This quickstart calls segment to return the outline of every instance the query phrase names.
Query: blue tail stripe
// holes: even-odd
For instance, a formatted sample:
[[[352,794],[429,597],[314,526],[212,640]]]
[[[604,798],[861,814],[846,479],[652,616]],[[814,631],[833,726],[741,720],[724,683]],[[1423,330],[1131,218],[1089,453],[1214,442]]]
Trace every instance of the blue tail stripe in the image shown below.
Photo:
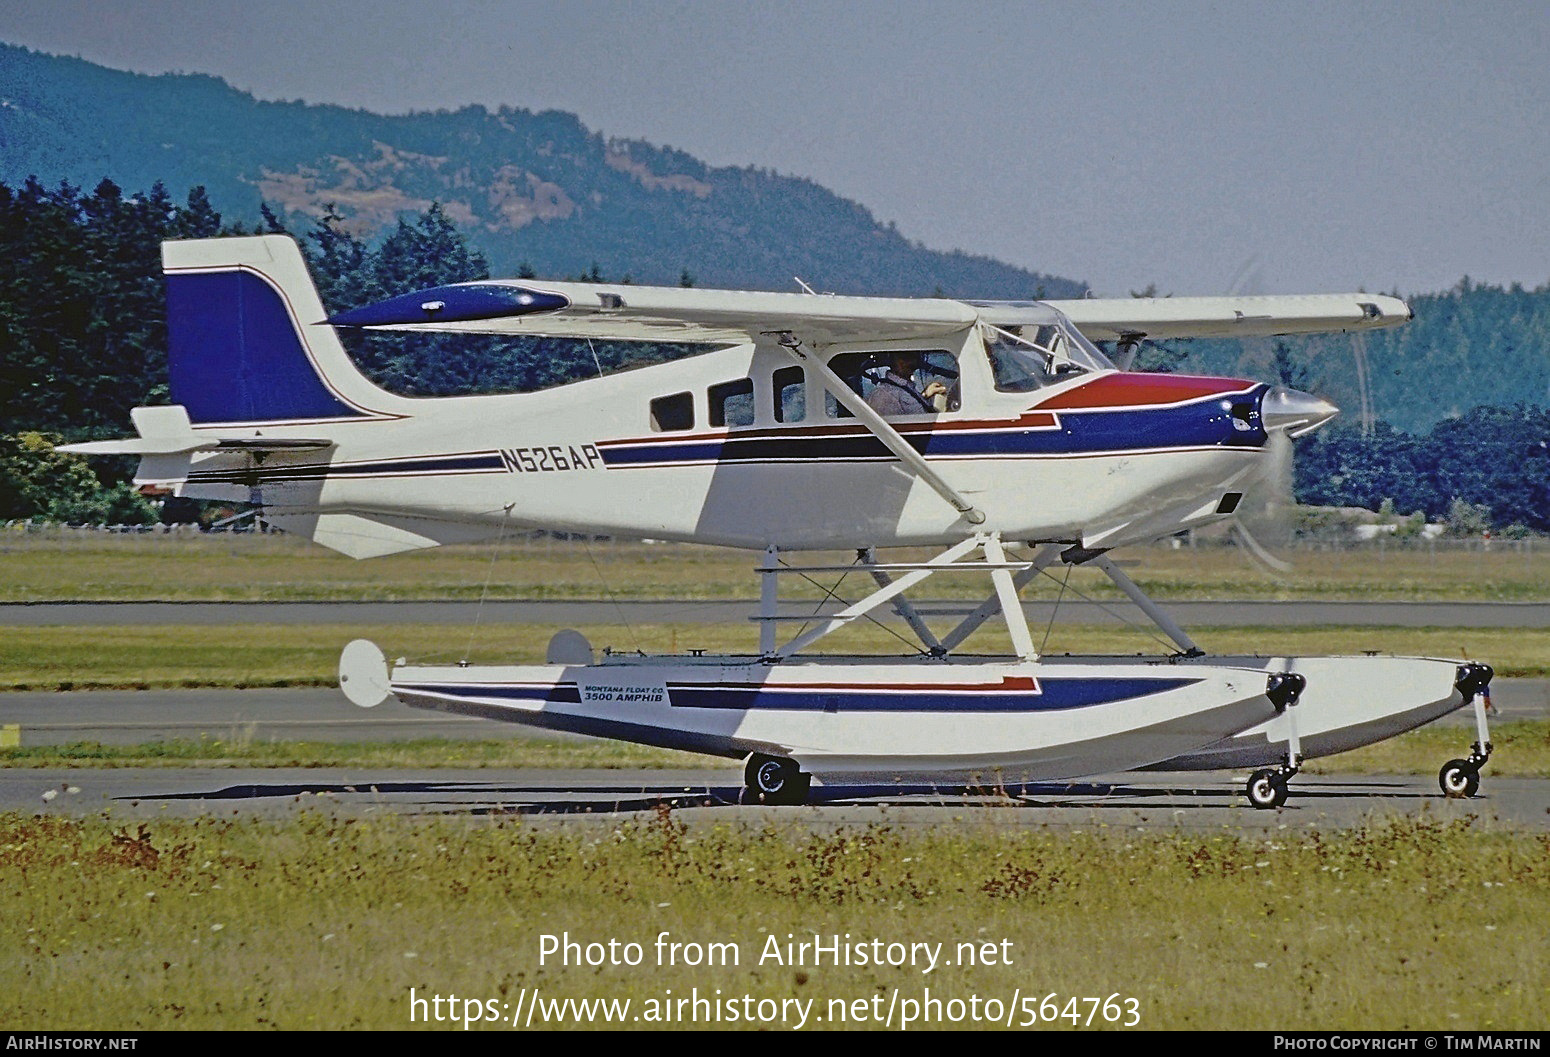
[[[170,387],[172,401],[187,408],[191,422],[259,422],[363,417],[365,413],[341,400],[320,376],[307,355],[289,311],[279,292],[259,275],[242,269],[219,272],[167,276]]]

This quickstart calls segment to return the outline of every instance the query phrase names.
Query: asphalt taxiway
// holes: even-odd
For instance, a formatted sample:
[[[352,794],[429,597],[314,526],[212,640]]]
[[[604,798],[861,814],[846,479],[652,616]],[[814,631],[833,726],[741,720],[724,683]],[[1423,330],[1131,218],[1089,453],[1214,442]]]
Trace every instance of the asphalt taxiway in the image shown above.
[[[642,600],[596,601],[536,601],[264,602],[49,602],[0,604],[0,626],[105,626],[290,624],[346,625],[515,623],[572,625],[591,624],[747,624],[758,606],[752,601],[664,601]],[[1520,602],[1286,601],[1169,601],[1165,608],[1184,627],[1283,626],[1517,628],[1550,628],[1550,604]],[[1148,622],[1138,608],[1129,603],[1071,600],[1060,603],[1059,614],[1063,622],[1096,625]],[[966,614],[975,603],[921,601],[916,607],[924,616]],[[1032,600],[1023,606],[1030,621],[1048,622],[1055,613],[1054,603]],[[811,616],[811,606],[783,602],[780,613],[790,616]]]
[[[1468,821],[1474,828],[1502,830],[1550,831],[1550,779],[1485,777],[1478,798],[1448,801],[1426,776],[1298,776],[1286,806],[1263,812],[1247,806],[1240,781],[1226,774],[1169,773],[1112,776],[1073,784],[1050,783],[1002,794],[955,789],[815,788],[813,805],[775,808],[742,804],[740,767],[711,770],[375,770],[336,768],[60,768],[0,770],[0,810],[77,817],[104,814],[118,820],[172,817],[284,817],[304,810],[355,817],[386,814],[470,819],[521,818],[538,825],[593,820],[615,825],[622,817],[669,808],[688,823],[783,824],[819,829],[850,825],[1037,827],[1144,827],[1253,833],[1305,828],[1343,829],[1386,816]]]

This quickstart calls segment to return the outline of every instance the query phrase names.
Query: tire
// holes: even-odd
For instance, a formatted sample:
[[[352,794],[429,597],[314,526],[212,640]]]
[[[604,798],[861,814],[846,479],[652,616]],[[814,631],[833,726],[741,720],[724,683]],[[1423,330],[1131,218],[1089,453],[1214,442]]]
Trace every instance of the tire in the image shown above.
[[[773,805],[798,805],[806,802],[810,789],[811,777],[802,773],[794,760],[756,754],[751,757],[745,769],[745,779],[751,799],[755,802]]]
[[[1445,764],[1439,773],[1439,786],[1444,795],[1451,799],[1472,798],[1477,794],[1480,780],[1478,768],[1464,760],[1454,759]]]
[[[745,779],[745,786],[751,791],[757,792],[757,773],[761,764],[772,757],[755,753],[750,756],[745,765],[744,775]]]
[[[1264,810],[1279,808],[1285,803],[1288,793],[1286,781],[1275,772],[1266,768],[1255,772],[1250,778],[1244,790],[1253,808]]]

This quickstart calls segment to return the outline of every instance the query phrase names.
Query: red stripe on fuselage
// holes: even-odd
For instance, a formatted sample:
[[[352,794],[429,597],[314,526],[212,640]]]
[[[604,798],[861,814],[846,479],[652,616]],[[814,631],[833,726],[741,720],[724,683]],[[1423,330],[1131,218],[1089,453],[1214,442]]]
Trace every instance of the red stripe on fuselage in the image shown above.
[[[753,429],[742,427],[696,432],[666,432],[647,436],[616,439],[599,442],[599,447],[607,448],[655,444],[670,445],[710,440],[781,439],[792,438],[862,436],[872,434],[866,425],[849,422],[842,424],[807,426],[778,426]],[[1024,413],[1017,419],[973,420],[938,420],[890,423],[900,434],[907,435],[936,432],[1007,430],[1034,428],[1051,429],[1059,427],[1057,416],[1036,411]]]
[[[830,691],[899,692],[979,692],[984,693],[1011,692],[1042,693],[1036,678],[1028,676],[1003,676],[999,683],[978,682],[974,683],[944,683],[780,682],[771,681],[762,683],[691,682],[686,680],[669,680],[669,687],[704,688],[719,688],[740,690],[818,692]]]
[[[1163,374],[1131,373],[1101,374],[1085,384],[1063,391],[1036,405],[1037,410],[1119,408],[1175,404],[1222,394],[1242,392],[1258,384],[1239,379]]]

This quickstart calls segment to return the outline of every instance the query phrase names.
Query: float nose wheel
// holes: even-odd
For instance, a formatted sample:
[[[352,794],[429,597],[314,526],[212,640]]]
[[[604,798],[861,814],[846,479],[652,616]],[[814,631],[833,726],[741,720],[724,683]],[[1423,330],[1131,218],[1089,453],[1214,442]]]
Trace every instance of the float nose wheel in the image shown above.
[[[805,803],[810,792],[811,776],[801,772],[797,763],[789,759],[759,754],[753,754],[744,769],[748,802],[775,805],[799,805]]]
[[[1268,676],[1266,695],[1278,712],[1286,715],[1288,743],[1285,763],[1275,767],[1257,770],[1250,777],[1245,788],[1246,796],[1254,808],[1262,810],[1277,809],[1284,805],[1288,797],[1289,782],[1299,771],[1303,759],[1295,716],[1290,710],[1298,701],[1308,682],[1304,676],[1289,671]]]
[[[1492,710],[1489,686],[1494,673],[1490,666],[1477,663],[1467,663],[1459,666],[1455,686],[1467,702],[1473,703],[1477,729],[1477,741],[1471,745],[1471,753],[1466,759],[1450,759],[1439,771],[1439,786],[1443,794],[1450,799],[1463,799],[1476,797],[1480,784],[1480,770],[1489,759],[1493,748],[1490,738],[1487,714]]]
[[[1250,778],[1246,786],[1246,794],[1253,808],[1265,810],[1280,808],[1287,800],[1290,774],[1285,774],[1281,768],[1271,769],[1267,768],[1256,771]]]

